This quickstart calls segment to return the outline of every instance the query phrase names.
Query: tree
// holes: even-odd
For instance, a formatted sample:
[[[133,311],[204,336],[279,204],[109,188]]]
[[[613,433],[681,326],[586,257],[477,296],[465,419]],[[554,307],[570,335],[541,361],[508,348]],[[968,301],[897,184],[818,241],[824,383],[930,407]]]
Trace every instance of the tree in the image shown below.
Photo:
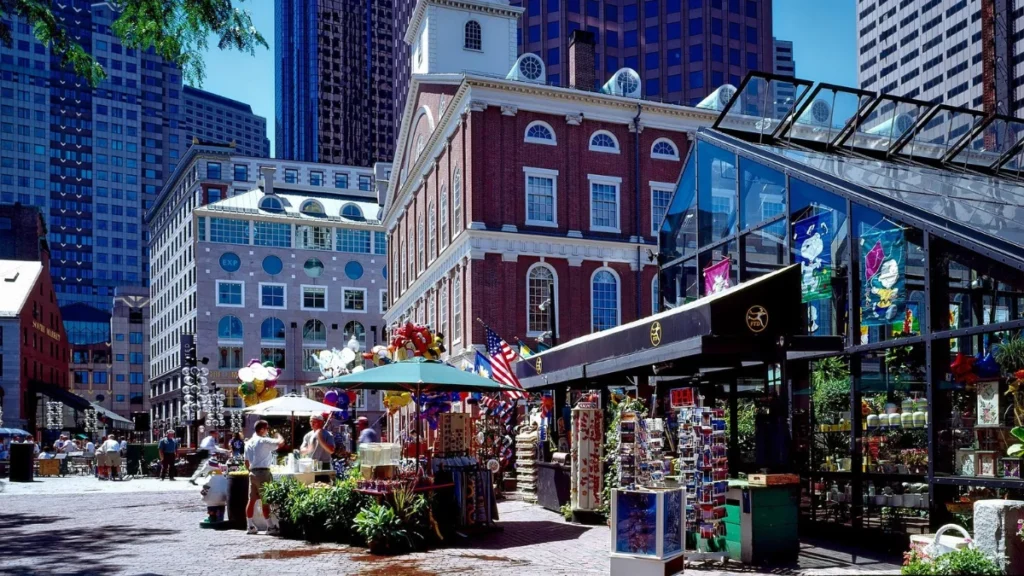
[[[202,54],[208,47],[211,36],[216,39],[219,49],[234,49],[254,56],[257,46],[268,47],[266,40],[252,24],[250,12],[234,6],[235,0],[122,0],[113,4],[120,6],[120,14],[111,29],[127,48],[145,50],[151,48],[166,61],[178,65],[187,83],[201,85],[205,72]],[[48,45],[64,66],[70,68],[94,86],[106,78],[106,72],[67,29],[61,18],[53,12],[50,0],[0,0],[0,18],[7,20],[16,16],[32,26],[35,37],[41,42]],[[12,39],[10,27],[0,20],[0,38],[7,47],[11,47]]]

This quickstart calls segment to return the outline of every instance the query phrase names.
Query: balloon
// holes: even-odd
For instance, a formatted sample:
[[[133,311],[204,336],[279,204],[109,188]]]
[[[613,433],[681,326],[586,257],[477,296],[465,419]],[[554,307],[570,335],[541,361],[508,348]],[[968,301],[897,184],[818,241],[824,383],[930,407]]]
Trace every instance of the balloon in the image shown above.
[[[344,409],[339,411],[341,420],[346,420],[349,418],[349,414],[347,410]]]
[[[262,365],[267,368],[276,368],[274,361],[270,360],[266,360]]]
[[[343,409],[347,407],[350,403],[350,399],[347,393],[342,392],[338,394],[336,406]]]
[[[253,375],[254,380],[266,381],[269,377],[269,372],[266,367],[260,365],[256,365],[251,368]]]
[[[278,394],[276,388],[267,388],[257,395],[260,401],[261,402],[265,402],[276,398]]]
[[[263,381],[257,380],[253,382],[253,383],[255,389],[255,393],[258,395],[262,395],[266,387]]]
[[[351,390],[347,392],[347,393],[350,403],[354,403],[357,399],[358,395],[357,396],[357,392]]]
[[[340,359],[342,364],[346,365],[350,364],[356,360],[356,354],[351,349],[347,348],[340,349]]]
[[[352,373],[356,373],[364,371],[364,367],[362,366],[357,366],[353,368],[352,368],[350,372]]]
[[[238,370],[238,377],[241,381],[246,383],[254,381],[254,375],[252,369],[248,367],[245,367]]]
[[[251,406],[257,404],[259,401],[255,394],[247,394],[243,396],[244,405]]]
[[[331,406],[335,406],[338,404],[339,396],[338,392],[331,390],[325,394],[323,402],[324,403]]]

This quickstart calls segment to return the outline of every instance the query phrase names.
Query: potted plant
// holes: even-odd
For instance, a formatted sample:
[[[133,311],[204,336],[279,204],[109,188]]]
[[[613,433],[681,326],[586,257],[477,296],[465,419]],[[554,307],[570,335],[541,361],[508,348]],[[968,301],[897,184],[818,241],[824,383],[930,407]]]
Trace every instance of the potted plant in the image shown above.
[[[411,544],[407,531],[404,527],[401,520],[391,507],[383,504],[375,503],[357,513],[355,520],[355,529],[366,541],[371,553],[380,555],[400,553],[410,548]]]
[[[1021,457],[1024,453],[1024,339],[1018,335],[1012,337],[997,347],[994,353],[994,358],[1009,381],[1006,395],[1011,396],[1013,401],[1014,419],[1015,426],[1010,433],[1019,441],[1009,446],[1007,450],[1007,457]]]

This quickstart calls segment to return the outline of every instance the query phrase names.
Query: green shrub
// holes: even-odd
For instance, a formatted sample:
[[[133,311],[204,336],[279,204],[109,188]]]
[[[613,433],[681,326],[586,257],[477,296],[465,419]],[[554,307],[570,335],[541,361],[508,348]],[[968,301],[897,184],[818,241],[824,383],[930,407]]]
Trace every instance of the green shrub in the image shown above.
[[[291,538],[301,537],[301,530],[291,521],[290,506],[294,492],[301,491],[304,487],[293,478],[287,477],[279,481],[274,481],[263,485],[261,492],[261,500],[270,507],[279,520],[279,525],[282,537]]]
[[[404,552],[413,548],[413,543],[401,519],[390,506],[375,503],[357,513],[355,520],[355,529],[366,541],[370,551],[376,554],[394,554]]]
[[[906,554],[904,564],[901,570],[903,576],[999,576],[1004,573],[997,563],[976,548],[966,548],[952,551],[935,559],[925,559],[913,552]]]

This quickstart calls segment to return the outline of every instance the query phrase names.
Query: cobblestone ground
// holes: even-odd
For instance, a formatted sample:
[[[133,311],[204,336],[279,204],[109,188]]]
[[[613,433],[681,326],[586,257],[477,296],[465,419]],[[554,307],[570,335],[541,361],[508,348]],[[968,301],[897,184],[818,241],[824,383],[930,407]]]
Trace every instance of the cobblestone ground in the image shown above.
[[[608,527],[586,527],[565,523],[557,514],[520,502],[502,502],[499,507],[503,531],[452,543],[448,548],[397,557],[374,557],[361,548],[333,545],[312,546],[305,543],[260,535],[250,537],[239,531],[200,530],[198,523],[206,515],[196,489],[180,479],[172,485],[154,480],[140,480],[110,485],[90,479],[67,478],[14,486],[4,482],[0,500],[0,575],[70,574],[135,575],[212,575],[280,576],[288,574],[385,574],[389,576],[420,576],[440,574],[573,574],[608,574]],[[799,566],[771,570],[775,574],[898,573],[898,567],[872,559],[805,545]],[[759,573],[730,563],[726,572],[719,565],[693,571],[706,576]]]

